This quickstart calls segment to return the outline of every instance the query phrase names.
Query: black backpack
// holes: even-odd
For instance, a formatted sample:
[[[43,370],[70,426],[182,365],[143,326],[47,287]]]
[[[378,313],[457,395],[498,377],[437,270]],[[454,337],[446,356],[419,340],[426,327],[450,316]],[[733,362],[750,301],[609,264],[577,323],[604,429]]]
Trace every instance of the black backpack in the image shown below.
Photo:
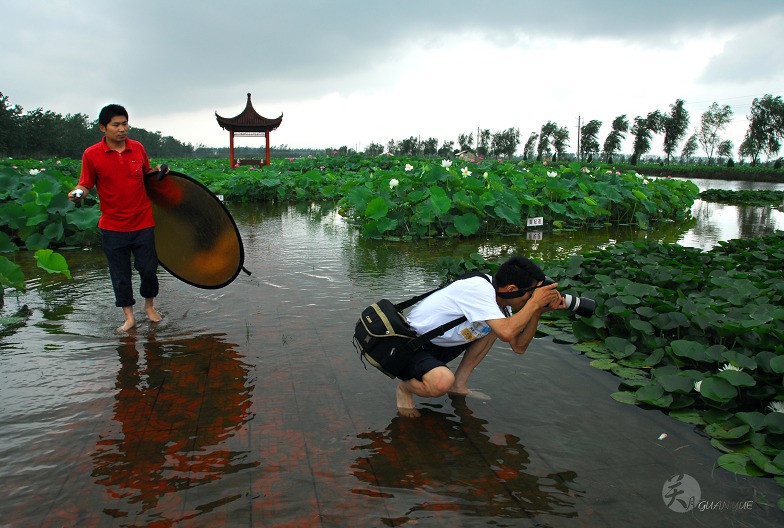
[[[400,374],[416,352],[427,342],[467,320],[465,316],[458,317],[418,337],[402,312],[442,288],[437,288],[396,304],[386,299],[382,299],[363,310],[355,327],[353,342],[363,364],[365,360],[389,377],[394,379]],[[480,276],[493,283],[484,272],[470,272],[455,280],[460,280]]]

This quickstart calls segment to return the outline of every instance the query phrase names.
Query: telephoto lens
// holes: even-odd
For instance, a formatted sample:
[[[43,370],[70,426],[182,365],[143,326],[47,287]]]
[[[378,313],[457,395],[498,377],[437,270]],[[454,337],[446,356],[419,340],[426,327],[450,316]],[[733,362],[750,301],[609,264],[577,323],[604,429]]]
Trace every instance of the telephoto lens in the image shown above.
[[[566,305],[566,308],[573,311],[574,313],[583,317],[590,317],[594,314],[596,306],[595,300],[585,297],[580,297],[569,294],[562,294]],[[548,285],[557,281],[549,277],[545,277],[542,286]]]
[[[568,294],[562,294],[567,308],[576,314],[585,317],[591,317],[594,313],[596,306],[595,300],[588,298],[575,296]]]

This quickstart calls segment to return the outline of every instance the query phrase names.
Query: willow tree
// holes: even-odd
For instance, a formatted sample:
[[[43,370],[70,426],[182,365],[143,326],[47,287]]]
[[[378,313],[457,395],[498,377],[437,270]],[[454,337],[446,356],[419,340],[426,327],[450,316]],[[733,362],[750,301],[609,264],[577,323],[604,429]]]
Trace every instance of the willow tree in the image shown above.
[[[729,105],[720,106],[716,101],[702,114],[699,129],[696,130],[697,139],[705,152],[708,160],[708,164],[711,164],[713,157],[719,146],[723,141],[720,134],[730,123],[733,115],[733,111]]]
[[[662,116],[662,126],[664,134],[663,147],[666,157],[667,164],[670,164],[674,152],[676,151],[678,144],[686,134],[688,130],[690,120],[688,111],[684,107],[685,102],[681,99],[677,99],[670,107],[670,113]]]
[[[606,138],[603,147],[604,156],[607,163],[612,163],[613,157],[621,148],[621,143],[629,130],[629,122],[625,113],[623,115],[616,117],[611,124],[612,129]]]
[[[663,116],[660,111],[656,110],[651,112],[644,118],[640,116],[636,117],[631,132],[634,137],[633,148],[633,152],[631,160],[631,165],[636,165],[644,154],[650,151],[653,133],[660,133],[663,129]]]
[[[780,152],[781,142],[784,138],[784,102],[780,96],[774,97],[769,94],[760,99],[754,98],[748,117],[749,125],[738,151],[740,157],[750,157],[752,165],[756,165],[759,161],[762,153],[766,154],[768,160]]]
[[[532,132],[529,137],[525,144],[524,151],[523,160],[530,160],[534,159],[535,151],[536,147],[536,143],[539,137],[539,134],[535,132]]]
[[[580,161],[599,153],[600,145],[598,138],[599,129],[601,128],[602,122],[598,120],[592,120],[580,128],[580,146],[578,156]]]

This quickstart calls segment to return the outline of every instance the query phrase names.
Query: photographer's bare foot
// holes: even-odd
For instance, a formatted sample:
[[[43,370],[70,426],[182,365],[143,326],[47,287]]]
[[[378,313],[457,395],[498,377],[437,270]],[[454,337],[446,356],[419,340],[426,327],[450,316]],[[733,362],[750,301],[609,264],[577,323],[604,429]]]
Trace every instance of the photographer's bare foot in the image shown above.
[[[415,408],[413,400],[413,394],[411,393],[403,387],[401,382],[397,387],[396,396],[398,411],[400,415],[408,417],[419,417],[420,415],[419,411]]]
[[[488,395],[475,389],[473,390],[468,389],[460,390],[455,389],[449,391],[448,394],[452,396],[458,396],[476,399],[486,401],[492,398]]]

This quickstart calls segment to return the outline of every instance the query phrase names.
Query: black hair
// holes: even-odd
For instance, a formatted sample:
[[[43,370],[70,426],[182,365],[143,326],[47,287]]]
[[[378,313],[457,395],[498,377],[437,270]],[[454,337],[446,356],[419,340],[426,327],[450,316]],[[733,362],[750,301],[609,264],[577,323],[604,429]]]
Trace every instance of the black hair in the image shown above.
[[[123,116],[128,120],[128,113],[126,109],[122,106],[117,104],[109,104],[102,108],[99,114],[98,120],[100,125],[107,126],[112,119],[117,116]]]
[[[493,284],[496,290],[505,286],[512,284],[521,290],[531,287],[536,283],[545,279],[545,274],[539,266],[532,261],[522,256],[517,255],[510,258],[499,267],[496,272],[493,279]]]

